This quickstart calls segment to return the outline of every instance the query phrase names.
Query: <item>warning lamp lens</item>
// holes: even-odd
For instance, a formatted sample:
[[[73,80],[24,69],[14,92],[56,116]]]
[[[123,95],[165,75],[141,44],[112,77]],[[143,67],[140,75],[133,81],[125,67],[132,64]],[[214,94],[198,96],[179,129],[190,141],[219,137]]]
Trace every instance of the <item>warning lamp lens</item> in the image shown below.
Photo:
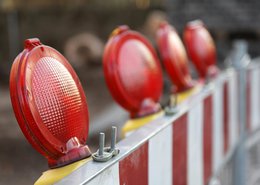
[[[189,71],[188,64],[188,60],[186,52],[184,47],[177,33],[173,27],[167,23],[162,23],[157,31],[157,42],[162,60],[165,66],[166,70],[175,86],[176,91],[179,92],[189,89],[194,86],[194,84]]]
[[[43,57],[34,65],[34,70],[31,74],[32,82],[27,84],[31,87],[31,96],[35,97],[30,107],[33,111],[38,112],[39,117],[37,117],[39,122],[44,123],[40,125],[34,125],[43,130],[47,128],[51,135],[55,136],[61,142],[65,143],[74,136],[77,136],[85,139],[87,131],[87,124],[77,124],[80,123],[87,123],[86,117],[81,115],[86,113],[83,108],[84,106],[76,83],[72,77],[69,72],[57,59],[50,57]]]
[[[198,72],[201,77],[204,78],[213,70],[209,70],[209,67],[214,68],[211,66],[214,66],[215,70],[213,71],[218,71],[216,65],[216,50],[214,42],[208,31],[202,22],[197,20],[198,21],[192,21],[188,23],[185,29],[184,34],[184,40],[188,53]]]
[[[83,89],[76,74],[65,58],[57,51],[52,48],[40,44],[36,44],[35,39],[25,41],[25,49],[16,59],[12,67],[10,81],[10,92],[13,106],[17,120],[24,134],[31,144],[42,154],[48,159],[50,167],[54,167],[61,166],[86,157],[90,155],[90,151],[85,145],[88,134],[88,110]]]
[[[157,55],[151,45],[143,36],[136,32],[132,31],[126,26],[122,26],[114,30],[106,46],[103,58],[104,74],[105,72],[106,81],[110,91],[115,100],[123,107],[131,113],[132,117],[140,116],[158,111],[158,101],[162,92],[162,73]],[[148,107],[143,105],[146,100],[152,102]],[[142,107],[146,107],[146,111],[142,110]]]

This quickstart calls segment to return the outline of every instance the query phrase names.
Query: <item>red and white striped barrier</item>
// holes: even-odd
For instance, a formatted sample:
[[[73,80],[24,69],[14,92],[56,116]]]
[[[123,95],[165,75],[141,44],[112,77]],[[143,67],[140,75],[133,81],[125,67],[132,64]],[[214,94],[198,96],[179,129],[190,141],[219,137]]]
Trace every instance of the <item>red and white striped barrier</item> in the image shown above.
[[[121,150],[120,154],[109,162],[103,163],[92,162],[87,163],[56,184],[95,184],[114,185],[118,184],[123,185],[139,184],[144,185],[172,184],[177,185],[203,185],[208,183],[211,177],[220,169],[224,162],[226,157],[232,153],[237,145],[239,138],[239,96],[238,92],[239,82],[238,73],[234,70],[230,69],[221,74],[204,88],[201,92],[191,97],[179,106],[179,112],[172,116],[163,116],[155,120],[141,128],[131,135],[118,143],[117,147]],[[259,82],[260,68],[258,67],[249,67],[247,71],[247,99],[250,100],[247,105],[248,128],[254,130],[260,127],[260,116],[258,112],[260,105],[260,86]]]

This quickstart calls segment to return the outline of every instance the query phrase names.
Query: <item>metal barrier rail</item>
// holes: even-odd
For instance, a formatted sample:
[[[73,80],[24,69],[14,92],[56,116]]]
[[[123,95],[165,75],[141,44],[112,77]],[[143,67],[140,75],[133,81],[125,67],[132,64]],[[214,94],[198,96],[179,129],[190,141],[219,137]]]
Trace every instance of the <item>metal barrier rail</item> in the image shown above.
[[[207,85],[198,93],[188,99],[178,107],[178,112],[172,116],[163,116],[139,129],[134,133],[117,144],[117,146],[121,151],[119,155],[106,163],[99,163],[92,161],[87,163],[57,183],[58,184],[126,184],[181,184],[198,185],[207,184],[213,174],[216,174],[223,164],[224,160],[236,147],[239,140],[239,125],[237,124],[239,119],[238,108],[238,74],[234,69],[229,69],[222,73],[217,78]],[[256,79],[256,74],[251,76]]]
[[[231,150],[229,155],[226,156],[221,167],[215,174],[211,181],[212,185],[227,184],[231,184],[235,185],[239,184],[243,185],[244,184],[257,184],[259,181],[258,173],[260,168],[258,158],[259,151],[258,151],[260,139],[259,137],[260,131],[260,117],[259,113],[260,99],[260,66],[258,62],[252,62],[248,67],[238,71],[239,81],[240,86],[243,86],[243,82],[245,87],[241,89],[246,92],[238,99],[240,109],[241,108],[240,112],[244,113],[241,119],[241,115],[239,116],[240,128],[239,140],[235,148]],[[244,101],[245,106],[241,106],[241,101]],[[244,96],[244,100],[240,99]]]

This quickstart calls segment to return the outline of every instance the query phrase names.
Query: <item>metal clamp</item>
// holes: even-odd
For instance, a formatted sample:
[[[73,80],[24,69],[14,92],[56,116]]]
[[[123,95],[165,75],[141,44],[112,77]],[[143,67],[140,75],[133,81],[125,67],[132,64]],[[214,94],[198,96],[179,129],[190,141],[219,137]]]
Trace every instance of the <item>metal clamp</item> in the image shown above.
[[[177,103],[177,99],[178,95],[176,94],[172,95],[171,94],[168,105],[164,108],[165,113],[168,117],[169,116],[176,114],[178,112]]]
[[[117,134],[117,127],[113,126],[111,132],[111,146],[109,147],[104,147],[105,143],[105,135],[104,133],[100,133],[99,138],[99,148],[96,152],[92,154],[93,160],[99,162],[105,162],[109,160],[113,157],[119,154],[120,150],[115,147]]]

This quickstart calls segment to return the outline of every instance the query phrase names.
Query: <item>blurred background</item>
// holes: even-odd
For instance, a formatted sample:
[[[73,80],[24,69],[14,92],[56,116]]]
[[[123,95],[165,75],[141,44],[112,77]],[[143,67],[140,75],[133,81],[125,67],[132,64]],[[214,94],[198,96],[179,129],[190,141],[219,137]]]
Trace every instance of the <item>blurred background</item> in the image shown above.
[[[40,155],[28,144],[20,130],[13,113],[9,97],[9,74],[12,63],[15,58],[23,49],[23,41],[28,38],[39,37],[42,43],[53,47],[65,55],[78,74],[86,93],[90,114],[90,133],[88,143],[92,150],[96,150],[99,131],[109,132],[111,125],[121,126],[128,117],[127,113],[114,103],[106,87],[102,67],[102,55],[104,46],[112,30],[118,25],[127,24],[131,28],[141,32],[153,43],[156,29],[162,20],[168,20],[178,31],[181,36],[186,22],[196,19],[201,19],[206,25],[214,38],[217,48],[219,65],[221,65],[231,49],[231,45],[234,40],[242,38],[249,42],[249,52],[252,57],[260,56],[260,1],[256,0],[111,0],[107,1],[101,0],[26,0],[0,0],[0,125],[0,184],[18,184],[23,185],[32,184],[40,176],[42,172],[48,169],[46,160]]]

